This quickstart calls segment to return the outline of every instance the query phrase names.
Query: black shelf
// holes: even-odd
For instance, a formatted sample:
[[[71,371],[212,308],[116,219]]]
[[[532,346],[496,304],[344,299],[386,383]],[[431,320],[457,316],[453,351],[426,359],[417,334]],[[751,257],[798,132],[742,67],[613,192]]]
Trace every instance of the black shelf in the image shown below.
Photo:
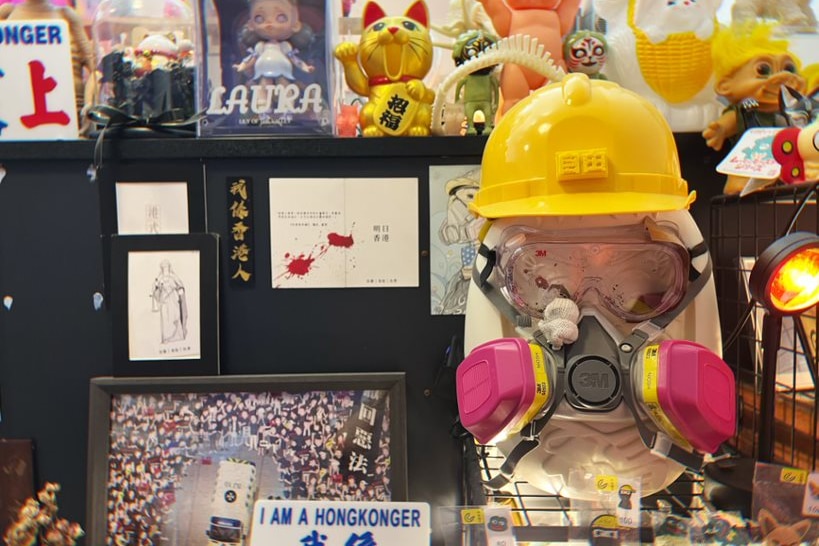
[[[197,158],[219,159],[240,158],[311,158],[354,157],[358,158],[377,157],[426,157],[430,156],[471,157],[480,156],[486,141],[485,137],[424,137],[420,138],[402,137],[378,138],[267,138],[234,137],[230,138],[125,138],[110,134],[105,137],[103,145],[104,158],[110,159],[135,160],[166,158],[190,159]],[[88,139],[66,141],[0,142],[0,161],[31,160],[55,160],[92,159],[96,141]]]

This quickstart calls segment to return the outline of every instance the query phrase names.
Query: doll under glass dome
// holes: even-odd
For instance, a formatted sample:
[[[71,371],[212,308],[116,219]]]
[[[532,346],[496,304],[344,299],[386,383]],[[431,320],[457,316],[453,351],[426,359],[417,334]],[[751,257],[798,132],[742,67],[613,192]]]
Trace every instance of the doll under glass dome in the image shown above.
[[[103,116],[131,120],[135,118],[148,127],[185,120],[195,114],[195,60],[197,45],[194,14],[191,7],[180,0],[145,0],[141,2],[126,0],[103,0],[95,12],[92,34],[98,61],[96,74],[95,107],[103,107]]]

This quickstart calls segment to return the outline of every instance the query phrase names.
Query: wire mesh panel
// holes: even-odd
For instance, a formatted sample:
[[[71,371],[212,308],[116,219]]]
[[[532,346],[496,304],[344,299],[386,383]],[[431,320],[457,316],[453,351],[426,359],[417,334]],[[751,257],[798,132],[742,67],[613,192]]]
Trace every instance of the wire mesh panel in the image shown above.
[[[509,507],[514,521],[516,541],[531,545],[546,543],[557,543],[575,540],[572,534],[584,531],[584,515],[590,511],[590,503],[578,503],[559,495],[547,493],[522,480],[514,479],[499,489],[490,488],[487,483],[500,473],[501,466],[505,460],[504,454],[495,446],[476,444],[469,435],[463,442],[464,451],[465,501],[468,505],[499,505]],[[703,497],[703,480],[701,476],[685,473],[667,488],[649,497],[641,499],[642,516],[638,535],[641,542],[653,542],[653,533],[649,511],[686,515],[704,508]],[[462,545],[482,544],[465,537]]]
[[[739,428],[731,443],[740,455],[758,457],[762,398],[761,382],[763,365],[762,333],[766,312],[762,306],[752,300],[749,290],[749,277],[755,261],[771,243],[789,233],[797,231],[819,233],[819,216],[817,212],[817,183],[788,186],[779,185],[745,196],[718,196],[711,200],[710,241],[724,344],[723,358],[734,370],[737,380]],[[783,317],[778,351],[776,357],[776,389],[774,397],[773,448],[773,462],[814,470],[817,466],[817,451],[816,324],[817,308],[813,307],[800,316]]]

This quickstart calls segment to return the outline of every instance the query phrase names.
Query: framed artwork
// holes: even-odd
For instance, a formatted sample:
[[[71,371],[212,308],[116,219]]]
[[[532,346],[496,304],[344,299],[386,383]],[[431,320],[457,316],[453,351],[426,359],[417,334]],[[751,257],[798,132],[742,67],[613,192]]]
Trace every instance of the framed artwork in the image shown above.
[[[468,208],[478,190],[480,179],[480,165],[430,165],[429,171],[430,265],[430,302],[432,315],[465,315],[467,294],[472,276],[472,266],[479,247],[478,234],[485,220],[470,213]]]
[[[99,194],[104,276],[104,294],[106,301],[111,299],[111,236],[116,235],[176,235],[207,232],[204,168],[200,160],[177,160],[172,162],[159,162],[107,161],[99,171],[97,181]]]
[[[170,544],[223,543],[246,545],[253,505],[256,499],[395,501],[407,500],[405,378],[404,372],[381,373],[252,375],[151,378],[93,378],[90,383],[87,537],[88,544],[160,544],[160,537],[171,540]]]
[[[114,376],[168,375],[202,375],[219,374],[218,314],[218,237],[213,234],[192,234],[188,235],[112,236],[112,309],[114,336]]]
[[[179,161],[159,165],[126,163],[119,165],[106,164],[100,175],[100,196],[102,228],[104,233],[124,235],[148,235],[202,233],[207,232],[204,177],[203,165],[198,161]]]

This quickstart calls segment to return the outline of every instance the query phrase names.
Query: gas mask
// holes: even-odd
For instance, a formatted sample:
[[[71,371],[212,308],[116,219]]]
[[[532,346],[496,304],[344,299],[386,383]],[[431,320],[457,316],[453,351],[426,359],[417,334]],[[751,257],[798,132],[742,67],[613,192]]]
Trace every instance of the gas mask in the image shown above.
[[[457,369],[456,381],[460,421],[481,443],[514,442],[498,475],[488,485],[498,488],[510,479],[522,458],[539,446],[543,432],[560,406],[575,419],[602,420],[607,415],[630,415],[643,443],[652,453],[699,471],[705,453],[712,453],[736,431],[735,383],[733,373],[716,353],[692,341],[667,338],[664,330],[693,300],[711,276],[710,260],[701,272],[691,266],[692,258],[707,253],[703,244],[687,249],[669,226],[661,226],[647,218],[637,224],[603,228],[548,231],[521,225],[505,227],[494,249],[480,247],[487,264],[472,277],[483,293],[517,328],[522,337],[494,339],[476,346]]]

